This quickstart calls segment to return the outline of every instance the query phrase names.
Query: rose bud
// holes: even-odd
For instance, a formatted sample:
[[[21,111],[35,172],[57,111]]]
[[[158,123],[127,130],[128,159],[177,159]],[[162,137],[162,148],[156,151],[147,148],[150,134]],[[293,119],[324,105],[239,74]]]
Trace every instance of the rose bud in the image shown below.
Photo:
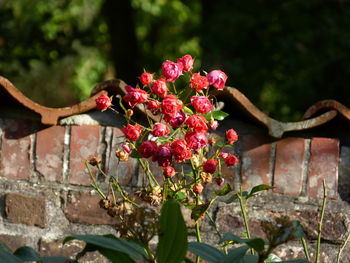
[[[227,141],[228,144],[232,144],[238,140],[238,136],[235,130],[231,129],[230,129],[226,131],[226,135]]]
[[[129,155],[132,151],[132,150],[129,143],[124,143],[122,146],[123,150],[125,150]]]
[[[139,138],[142,132],[142,127],[136,124],[137,125],[133,125],[129,124],[127,126],[122,128],[122,131],[128,140],[133,141],[137,141]]]
[[[153,156],[157,149],[157,144],[153,141],[144,141],[146,142],[142,142],[142,143],[139,147],[138,151],[143,158],[148,158],[152,156]]]
[[[165,78],[166,82],[172,82],[176,80],[182,73],[182,64],[173,62],[168,60],[166,60],[162,65],[162,76]]]
[[[124,94],[123,100],[127,102],[128,103],[130,107],[134,108],[137,105],[142,103],[147,102],[148,98],[148,93],[145,91],[137,88],[133,88],[132,86],[127,85],[125,88],[128,93],[125,96]]]
[[[153,125],[152,135],[154,135],[156,137],[161,137],[166,135],[170,133],[170,130],[168,126],[162,123],[157,123]]]
[[[218,126],[218,122],[216,120],[212,119],[209,121],[209,126],[211,129],[212,130],[216,130]]]
[[[159,166],[165,167],[170,165],[172,161],[172,151],[169,144],[167,143],[164,144],[158,147],[153,156],[153,161],[157,161]]]
[[[97,157],[94,156],[89,159],[89,164],[93,166],[97,166],[100,162],[101,164],[101,159]]]
[[[185,122],[189,128],[191,128],[195,131],[200,133],[205,132],[208,130],[207,123],[206,125],[207,121],[202,115],[198,115],[194,114],[194,115],[189,116]]]
[[[111,105],[112,107],[111,99],[107,96],[103,94],[101,95],[95,100],[96,104],[96,109],[103,111],[104,111],[110,107]]]
[[[177,60],[177,63],[182,65],[182,71],[184,72],[188,72],[192,70],[194,62],[194,60],[191,55],[187,55],[189,54],[186,55],[182,57]]]
[[[194,193],[197,194],[201,194],[203,190],[203,186],[199,183],[197,183],[193,185],[193,189],[192,187]]]
[[[115,155],[116,153],[116,155],[119,160],[119,161],[124,162],[128,161],[129,157],[129,154],[124,150],[116,150]]]
[[[206,76],[208,80],[210,85],[213,85],[213,87],[219,90],[223,90],[224,89],[227,78],[227,75],[223,72],[220,70],[214,70],[209,73],[208,72],[207,76]]]
[[[187,146],[187,144],[185,140],[183,139],[177,139],[179,140],[174,140],[171,144],[172,151],[175,159],[175,161],[180,162],[184,161],[186,159],[190,159],[191,157],[191,151]]]
[[[199,75],[201,74],[195,73],[194,73],[191,78],[190,83],[190,88],[194,89],[197,91],[195,92],[200,92],[204,89],[208,89],[207,88],[209,85],[208,79],[204,76]]]
[[[164,98],[167,94],[168,93],[168,89],[165,80],[163,78],[159,78],[161,79],[156,80],[153,84],[150,89],[151,91],[152,92],[156,94],[160,97]]]
[[[224,152],[220,152],[218,156],[221,158],[225,159],[225,157],[226,159],[229,154]]]
[[[207,138],[205,133],[200,133],[193,131],[189,131],[191,132],[187,132],[185,136],[185,139],[189,148],[195,150],[199,150],[199,149],[207,144]]]
[[[126,115],[129,117],[133,116],[134,113],[132,109],[128,109],[126,112]]]
[[[212,177],[211,173],[203,172],[200,173],[201,181],[204,183],[212,183]]]
[[[218,161],[214,159],[209,159],[204,163],[203,168],[203,170],[207,173],[211,173],[211,174],[215,173],[218,163]]]
[[[191,99],[191,104],[195,109],[198,113],[206,114],[212,110],[213,108],[212,104],[208,98],[209,97],[203,96],[192,96]]]
[[[171,127],[176,128],[180,127],[183,124],[186,119],[186,117],[185,113],[181,110],[179,111],[178,111],[175,117],[171,117],[167,115],[164,115],[164,120],[169,123]]]
[[[155,100],[148,102],[147,106],[147,110],[148,109],[155,115],[159,114],[160,113],[160,109],[161,105],[159,101]]]
[[[143,72],[140,76],[140,80],[143,85],[150,85],[148,84],[152,83],[153,79],[153,74],[147,72]]]
[[[168,167],[164,167],[163,170],[163,174],[164,176],[169,178],[174,176],[175,174],[175,169],[171,166],[166,166]]]
[[[161,104],[161,109],[163,114],[168,115],[169,118],[173,118],[176,117],[177,113],[183,108],[183,103],[178,98],[173,95],[167,95],[163,100]]]
[[[222,186],[224,183],[224,178],[220,177],[216,177],[218,178],[215,178],[216,183],[218,186]]]
[[[228,155],[225,159],[225,164],[228,166],[235,166],[238,162],[238,158],[236,156],[232,155]]]
[[[211,145],[215,144],[216,143],[216,139],[213,137],[212,137],[208,139],[208,143]]]

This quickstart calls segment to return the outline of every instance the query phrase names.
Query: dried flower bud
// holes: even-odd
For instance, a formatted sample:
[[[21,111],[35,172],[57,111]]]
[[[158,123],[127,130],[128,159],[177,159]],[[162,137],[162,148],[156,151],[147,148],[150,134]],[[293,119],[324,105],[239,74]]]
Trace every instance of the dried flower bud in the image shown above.
[[[195,183],[197,184],[194,184],[193,189],[194,193],[197,194],[201,194],[203,190],[203,186],[199,183]]]
[[[200,174],[201,180],[203,183],[212,183],[212,175],[209,173],[205,172],[201,172]]]
[[[109,207],[107,213],[109,216],[114,217],[118,214],[118,207],[114,205],[113,205]]]
[[[196,166],[196,168],[200,166],[200,156],[197,154],[193,154],[191,158],[194,165],[195,168]]]
[[[126,112],[126,115],[129,117],[133,116],[134,113],[132,109],[128,109]]]
[[[129,157],[129,154],[124,150],[116,150],[116,153],[115,151],[117,158],[120,160],[118,161],[124,162],[128,161]]]
[[[112,206],[112,202],[108,199],[101,199],[99,202],[99,206],[104,209],[110,209],[108,208]]]
[[[93,166],[97,166],[100,162],[101,164],[101,159],[95,156],[91,157],[89,160],[89,164]]]

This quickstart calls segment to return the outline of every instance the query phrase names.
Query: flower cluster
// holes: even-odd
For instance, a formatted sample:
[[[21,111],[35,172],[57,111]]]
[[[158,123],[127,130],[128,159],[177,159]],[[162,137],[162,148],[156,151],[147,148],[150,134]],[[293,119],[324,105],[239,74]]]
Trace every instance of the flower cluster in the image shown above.
[[[181,192],[198,195],[202,193],[205,184],[211,183],[213,178],[220,187],[224,181],[221,172],[222,165],[232,166],[236,165],[238,161],[237,157],[224,151],[238,140],[238,134],[232,129],[228,130],[224,139],[220,141],[218,137],[212,136],[209,130],[216,130],[218,126],[218,120],[222,120],[227,114],[214,108],[213,102],[214,98],[209,95],[209,89],[223,90],[228,76],[222,70],[214,70],[208,73],[192,73],[194,61],[191,55],[185,55],[175,62],[167,60],[161,65],[161,76],[156,79],[156,74],[145,72],[139,76],[140,84],[135,87],[126,86],[126,93],[123,97],[121,103],[127,103],[131,109],[142,104],[146,114],[153,117],[156,121],[149,120],[149,124],[147,127],[135,122],[131,119],[132,111],[125,109],[125,117],[128,123],[122,130],[126,140],[116,152],[119,161],[127,161],[129,155],[138,159],[149,180],[151,191],[158,184],[149,168],[149,162],[156,162],[161,169],[164,179],[174,194]],[[96,102],[96,109],[105,110],[112,105],[110,99],[103,94]],[[175,86],[175,81],[181,77],[185,78],[187,85],[181,89]],[[183,168],[179,169],[177,164],[186,165],[192,169],[192,173],[185,173]],[[191,181],[189,184],[182,183]]]

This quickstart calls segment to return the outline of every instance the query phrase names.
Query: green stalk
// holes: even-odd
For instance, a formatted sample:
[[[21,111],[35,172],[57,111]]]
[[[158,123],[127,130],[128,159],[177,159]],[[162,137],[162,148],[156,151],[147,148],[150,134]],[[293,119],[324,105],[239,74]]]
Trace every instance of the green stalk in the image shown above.
[[[197,242],[201,242],[200,226],[200,221],[199,218],[196,222],[195,226],[196,232],[196,234]],[[196,194],[196,205],[200,204],[199,203],[199,196],[200,195]],[[199,263],[200,261],[200,257],[198,256],[196,256],[196,263]]]
[[[304,238],[301,238],[301,240],[303,247],[304,253],[308,261],[310,261],[310,257],[307,246],[306,242]]]
[[[103,199],[106,199],[106,197],[101,190],[98,185],[95,179],[89,166],[89,165],[88,161],[85,161],[85,165],[88,170],[89,175],[92,181],[92,183],[91,184],[94,189],[100,194]]]
[[[323,187],[324,193],[322,206],[321,211],[320,222],[319,220],[318,229],[317,243],[316,252],[316,258],[315,263],[319,263],[320,257],[320,252],[321,238],[323,221],[326,204],[327,196],[327,191],[325,183],[325,180],[323,180]]]
[[[248,239],[251,238],[249,228],[247,217],[245,205],[245,203],[243,199],[242,192],[242,188],[240,188],[240,192],[241,193],[237,194],[239,200],[241,212],[242,212],[243,218],[244,223]],[[254,250],[255,249],[251,248],[251,254],[254,255]]]
[[[339,249],[339,251],[337,257],[337,263],[341,262],[340,261],[341,255],[343,250],[347,244],[350,238],[350,231],[347,235],[347,237],[343,244]]]

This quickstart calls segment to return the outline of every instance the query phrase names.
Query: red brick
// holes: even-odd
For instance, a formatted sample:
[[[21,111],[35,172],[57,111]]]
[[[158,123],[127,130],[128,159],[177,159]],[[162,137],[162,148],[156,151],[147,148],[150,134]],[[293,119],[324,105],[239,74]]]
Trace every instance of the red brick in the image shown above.
[[[32,126],[30,122],[21,120],[4,120],[4,131],[2,139],[1,155],[0,168],[0,175],[8,178],[20,180],[29,180],[30,175],[31,171],[30,154],[31,139],[29,135],[30,135],[32,130]]]
[[[46,211],[45,198],[40,196],[28,196],[15,193],[10,193],[6,195],[5,204],[5,211],[7,218],[10,223],[21,224],[25,224],[31,226],[37,226],[45,229],[46,223]]]
[[[100,133],[100,126],[72,126],[71,132],[70,149],[70,162],[69,183],[74,184],[84,185],[88,185],[91,183],[88,175],[85,171],[86,168],[84,162],[91,156],[97,156],[99,143]]]
[[[304,159],[305,155],[305,140],[302,138],[287,138],[281,140],[277,142],[276,150],[276,154],[274,174],[274,191],[278,193],[293,195],[297,196],[301,194],[303,183],[303,179],[305,175]]]
[[[101,197],[97,195],[91,195],[88,193],[74,193],[70,192],[68,198],[68,200],[65,211],[67,219],[74,223],[88,224],[95,225],[93,224],[109,225],[113,225],[116,223],[116,219],[108,216],[106,210],[100,208],[99,203]]]
[[[18,248],[27,245],[27,240],[22,236],[18,236],[2,234],[0,236],[0,243],[4,243],[7,247],[11,249],[12,253],[13,252]]]
[[[325,138],[313,138],[311,142],[309,171],[308,186],[308,195],[313,198],[323,198],[323,180],[325,180],[328,194],[328,197],[336,199],[338,195],[337,193],[338,185],[338,175],[339,153],[339,141],[335,139]]]
[[[43,175],[46,180],[50,181],[54,181],[61,182],[62,180],[63,161],[64,145],[64,141],[65,127],[61,126],[52,126],[52,127],[42,130],[37,133],[36,148],[36,167],[37,171]]]
[[[271,185],[272,176],[270,170],[270,158],[272,149],[271,144],[268,138],[263,136],[251,135],[246,135],[241,137],[243,151],[242,156],[242,187],[245,189],[253,187],[260,184],[264,184]]]

